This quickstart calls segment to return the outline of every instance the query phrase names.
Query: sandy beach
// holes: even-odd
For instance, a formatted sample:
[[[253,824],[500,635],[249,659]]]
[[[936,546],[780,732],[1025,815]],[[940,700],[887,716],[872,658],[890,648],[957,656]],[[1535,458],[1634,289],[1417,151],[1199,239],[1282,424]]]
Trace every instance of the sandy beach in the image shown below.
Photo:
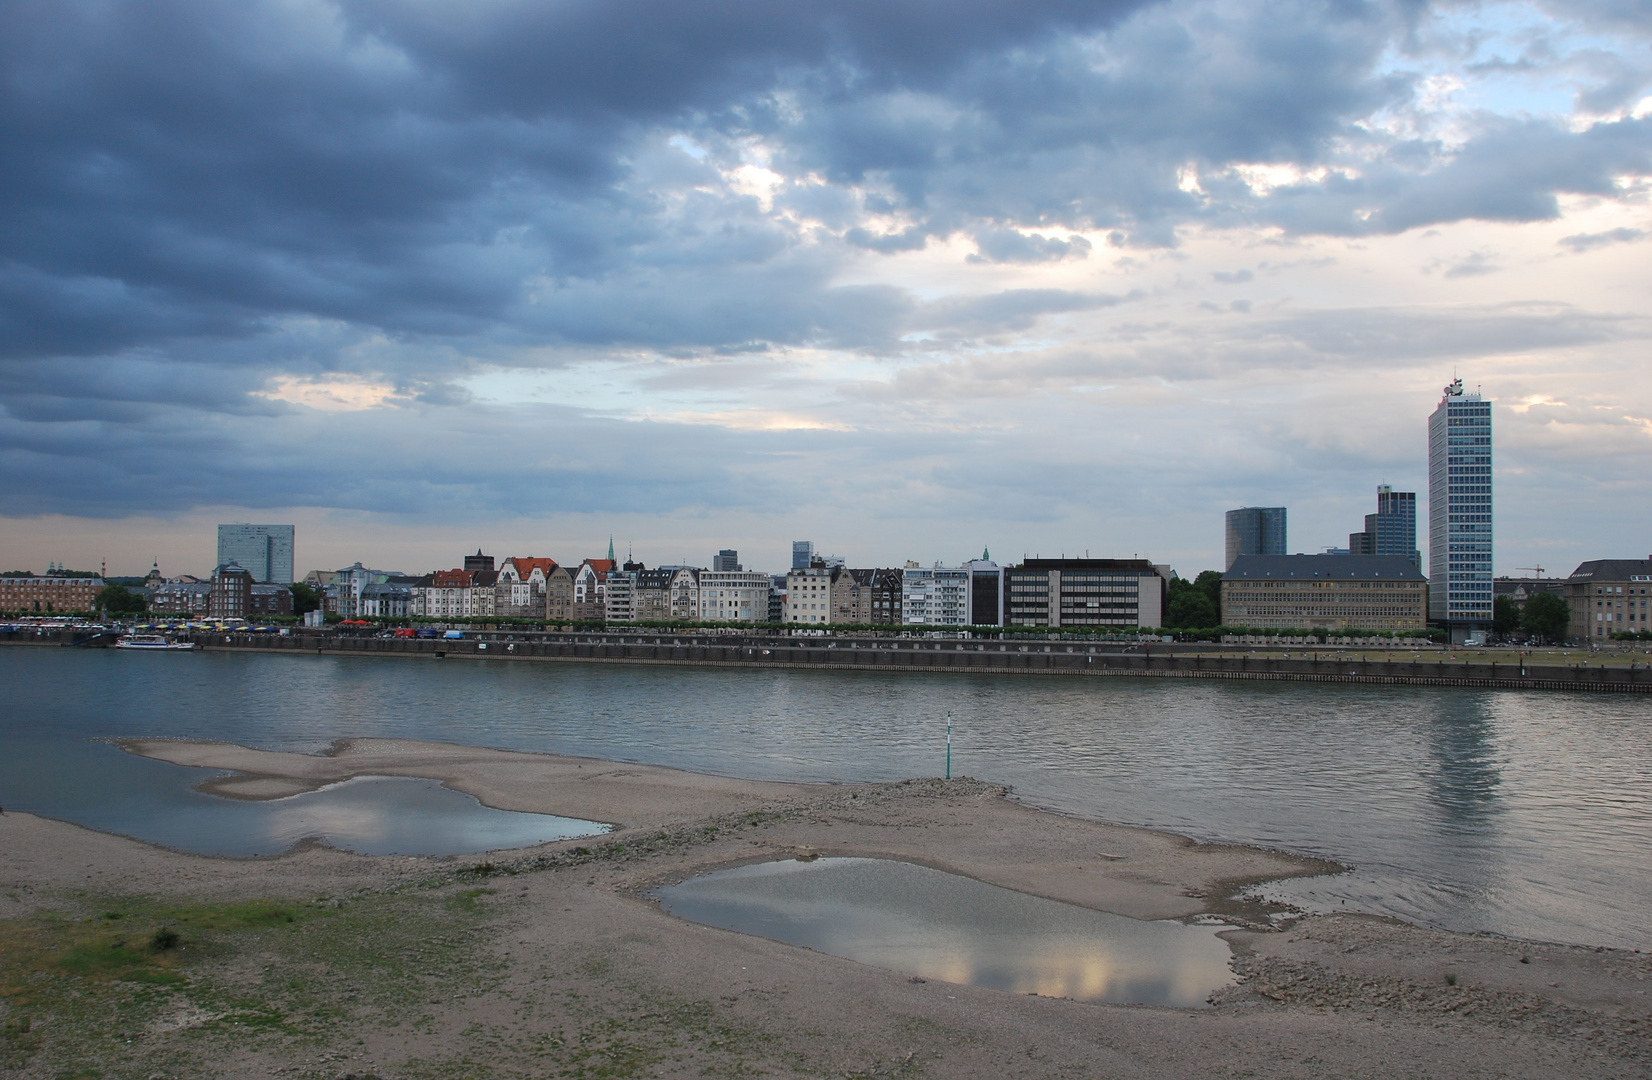
[[[415,742],[354,740],[321,755],[276,753],[208,742],[126,742],[130,753],[234,772],[208,789],[229,798],[267,800],[365,774],[433,777],[494,807],[590,819],[615,826],[605,836],[467,858],[363,857],[312,845],[270,859],[230,860],[189,856],[23,813],[0,814],[1,1071],[16,1076],[894,1076],[1645,1077],[1652,1068],[1652,956],[1452,934],[1352,914],[1279,919],[1247,886],[1336,868],[1288,855],[1079,820],[1022,807],[995,786],[971,780],[820,786],[752,782],[644,766]],[[1185,919],[1214,913],[1229,921],[1238,981],[1201,1010],[1113,1006],[944,983],[672,918],[647,892],[716,867],[817,854],[903,859],[1038,896],[1140,919]],[[182,940],[131,958],[139,935],[176,924]],[[99,948],[128,967],[76,965]]]

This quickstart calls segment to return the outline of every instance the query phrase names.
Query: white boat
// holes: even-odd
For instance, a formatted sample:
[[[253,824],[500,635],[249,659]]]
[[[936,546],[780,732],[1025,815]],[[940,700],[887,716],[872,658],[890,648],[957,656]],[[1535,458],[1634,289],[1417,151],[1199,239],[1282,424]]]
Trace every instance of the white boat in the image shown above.
[[[114,648],[150,651],[185,651],[194,650],[197,646],[191,642],[172,641],[161,635],[152,635],[134,634],[121,637],[115,642]]]

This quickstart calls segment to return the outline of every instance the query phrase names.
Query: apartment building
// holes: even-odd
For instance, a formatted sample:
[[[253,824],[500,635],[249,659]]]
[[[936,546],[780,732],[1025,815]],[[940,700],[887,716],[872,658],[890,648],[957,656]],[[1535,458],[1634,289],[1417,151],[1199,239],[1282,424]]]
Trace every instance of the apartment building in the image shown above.
[[[251,596],[254,579],[251,572],[232,562],[218,566],[213,572],[209,602],[209,617],[220,620],[249,618],[252,606]]]
[[[969,623],[969,609],[972,586],[971,570],[967,567],[944,567],[938,563],[930,567],[907,566],[902,572],[902,622],[907,625],[965,625]]]
[[[1594,560],[1581,563],[1565,581],[1565,595],[1571,610],[1570,636],[1575,642],[1604,643],[1615,633],[1652,631],[1652,555],[1645,560]]]
[[[548,598],[551,575],[558,568],[555,559],[534,557],[507,557],[500,566],[495,587],[496,592],[495,603],[496,614],[502,617],[533,619],[548,618]]]
[[[8,575],[0,576],[0,611],[33,613],[90,611],[94,608],[97,594],[105,585],[103,578],[95,576],[70,576],[62,574],[34,575]]]
[[[1280,629],[1317,629],[1422,630],[1428,622],[1428,583],[1409,555],[1372,556],[1322,555],[1240,556],[1222,579],[1222,619],[1228,625]]]
[[[606,590],[607,576],[618,569],[613,558],[601,559],[585,559],[571,577],[571,618],[578,621],[602,621],[606,616]]]
[[[709,622],[763,622],[769,620],[770,575],[756,572],[711,570],[700,572],[698,590],[699,620]]]
[[[812,565],[790,570],[786,576],[786,589],[784,623],[828,624],[833,621],[831,615],[833,606],[832,583],[840,568],[828,567],[817,560]]]

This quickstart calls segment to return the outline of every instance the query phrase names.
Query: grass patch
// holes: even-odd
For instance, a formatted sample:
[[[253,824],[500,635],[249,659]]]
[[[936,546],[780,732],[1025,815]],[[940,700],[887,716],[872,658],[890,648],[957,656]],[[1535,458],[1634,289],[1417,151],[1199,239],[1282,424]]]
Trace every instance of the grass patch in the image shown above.
[[[486,987],[493,977],[487,952],[477,946],[489,889],[370,895],[311,903],[246,900],[220,904],[176,904],[137,898],[99,899],[91,915],[59,911],[0,922],[0,1073],[26,1069],[31,1076],[99,1075],[119,1061],[119,1075],[209,1074],[228,1050],[264,1050],[278,1058],[313,1052],[353,1022],[393,1027],[425,1020],[433,997],[444,1001]]]

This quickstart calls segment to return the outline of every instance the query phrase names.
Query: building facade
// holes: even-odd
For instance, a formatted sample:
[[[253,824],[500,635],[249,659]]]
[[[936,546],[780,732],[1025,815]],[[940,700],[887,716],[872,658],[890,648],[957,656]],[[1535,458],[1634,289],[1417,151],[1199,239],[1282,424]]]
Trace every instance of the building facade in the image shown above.
[[[791,569],[786,578],[785,612],[783,621],[787,623],[826,624],[831,622],[832,600],[832,583],[838,568],[830,568],[817,561],[814,565]]]
[[[1030,559],[1005,571],[1005,624],[1009,626],[1066,627],[1157,627],[1163,624],[1170,571],[1142,559]]]
[[[699,620],[707,622],[743,622],[758,623],[768,621],[770,616],[769,603],[771,584],[770,575],[756,572],[712,570],[699,573]]]
[[[252,614],[252,590],[254,578],[251,572],[231,561],[215,568],[212,578],[209,600],[209,617],[218,620],[238,619],[245,620]]]
[[[148,612],[156,614],[176,615],[194,618],[206,617],[210,609],[211,582],[168,580],[146,587]]]
[[[984,550],[981,560],[973,560],[965,565],[970,573],[970,586],[969,609],[967,621],[973,625],[994,626],[1004,625],[1005,579],[1004,569],[990,559],[990,554]]]
[[[97,593],[105,586],[103,578],[95,576],[70,576],[66,574],[28,575],[9,575],[0,575],[0,611],[30,613],[91,612],[95,606]]]
[[[972,581],[970,567],[945,567],[937,563],[931,567],[908,566],[903,572],[902,595],[902,622],[906,625],[948,626],[969,624]]]
[[[613,559],[585,559],[571,577],[571,618],[577,621],[599,622],[606,618],[606,590],[607,576],[618,568]]]
[[[814,546],[812,541],[794,541],[792,545],[792,558],[791,569],[796,570],[809,568],[814,559]]]
[[[365,618],[404,618],[414,614],[413,585],[398,583],[378,583],[363,587],[359,600],[359,616]]]
[[[1228,511],[1225,516],[1225,567],[1230,567],[1240,555],[1284,555],[1287,550],[1287,509],[1283,507],[1245,507]]]
[[[294,598],[289,586],[269,583],[254,583],[250,588],[248,618],[259,618],[271,616],[290,616],[294,614]]]
[[[1652,631],[1652,556],[1645,560],[1596,560],[1581,563],[1565,581],[1565,595],[1571,610],[1570,636],[1575,641],[1599,644],[1609,641],[1614,633],[1641,632]]]
[[[1492,568],[1493,550],[1493,457],[1491,403],[1476,392],[1466,394],[1459,378],[1446,387],[1439,404],[1429,420],[1429,550],[1430,619],[1449,628],[1453,641],[1461,641],[1470,631],[1490,628],[1493,604]]]
[[[1349,553],[1357,555],[1394,555],[1408,557],[1420,568],[1421,563],[1416,541],[1416,494],[1412,492],[1395,492],[1390,486],[1384,485],[1377,488],[1378,508],[1376,513],[1365,515],[1363,531],[1349,534]]]
[[[1222,620],[1229,625],[1271,629],[1360,629],[1394,631],[1423,630],[1427,625],[1427,580],[1406,556],[1291,555],[1283,556],[1240,556],[1222,578]]]
[[[741,572],[743,568],[739,562],[739,557],[737,549],[723,549],[713,558],[712,570],[718,572]]]
[[[257,582],[291,585],[294,580],[294,552],[295,530],[294,525],[248,524],[219,524],[217,528],[217,561],[219,565],[234,563],[247,570]]]
[[[544,619],[548,617],[550,584],[557,565],[554,559],[531,557],[508,557],[499,568],[496,584],[495,613],[502,617],[530,619]]]

